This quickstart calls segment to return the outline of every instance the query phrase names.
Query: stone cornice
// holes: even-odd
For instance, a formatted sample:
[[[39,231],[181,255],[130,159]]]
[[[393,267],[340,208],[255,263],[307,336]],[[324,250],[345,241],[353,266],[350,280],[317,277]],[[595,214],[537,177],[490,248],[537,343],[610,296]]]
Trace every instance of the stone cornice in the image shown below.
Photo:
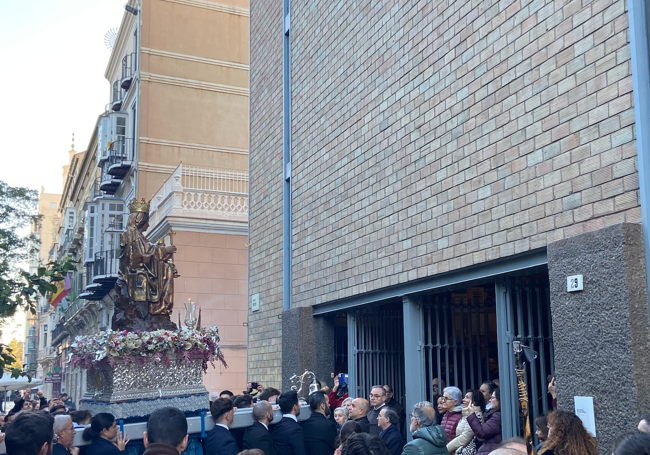
[[[249,17],[249,11],[246,9],[232,6],[228,5],[224,5],[217,3],[209,1],[201,0],[162,0],[172,3],[180,4],[193,7],[207,9],[221,12],[240,16]]]
[[[155,56],[164,57],[206,64],[215,66],[219,66],[248,71],[249,69],[249,65],[233,62],[219,60],[189,55],[142,47],[140,51],[144,54],[147,54]]]
[[[139,137],[139,143],[157,145],[169,147],[174,147],[219,152],[239,154],[248,155],[248,150],[239,148],[201,144],[191,143],[144,137]],[[175,169],[174,165],[171,169]]]
[[[177,231],[204,233],[210,233],[248,236],[248,223],[244,222],[231,222],[220,220],[198,219],[193,219],[182,217],[175,217],[165,217],[161,223],[149,229],[146,234],[147,238],[152,242],[164,236],[168,232],[170,227]]]
[[[238,96],[249,97],[249,90],[245,88],[231,86],[195,80],[175,77],[157,74],[141,72],[141,81],[184,87],[192,89],[197,89],[222,93]]]

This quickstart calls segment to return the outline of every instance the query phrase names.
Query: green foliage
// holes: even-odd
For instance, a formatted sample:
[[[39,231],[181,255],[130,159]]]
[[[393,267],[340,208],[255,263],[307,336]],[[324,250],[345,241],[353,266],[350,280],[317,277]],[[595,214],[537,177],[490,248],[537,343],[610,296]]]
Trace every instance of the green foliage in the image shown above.
[[[13,317],[19,308],[29,310],[33,315],[36,311],[35,302],[39,295],[46,296],[48,292],[56,292],[55,283],[64,279],[65,275],[76,268],[74,263],[69,257],[59,263],[53,262],[38,267],[36,273],[29,273],[20,268],[21,264],[25,264],[29,257],[37,248],[39,241],[35,236],[29,233],[32,225],[40,222],[38,211],[38,192],[26,188],[10,186],[0,180],[0,318]],[[11,348],[0,344],[0,372],[17,363]],[[12,368],[12,376],[25,375],[19,368]]]

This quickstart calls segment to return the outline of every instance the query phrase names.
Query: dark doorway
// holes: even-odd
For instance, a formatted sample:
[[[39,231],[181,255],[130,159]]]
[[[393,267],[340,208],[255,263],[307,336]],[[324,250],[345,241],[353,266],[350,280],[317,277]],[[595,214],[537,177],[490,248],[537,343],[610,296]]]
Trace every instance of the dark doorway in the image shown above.
[[[475,286],[423,296],[423,331],[424,361],[426,388],[426,399],[432,402],[437,400],[437,395],[442,395],[444,386],[457,386],[464,394],[467,389],[478,389],[484,380],[498,380],[499,375],[498,364],[498,342],[497,333],[495,289],[493,285]]]

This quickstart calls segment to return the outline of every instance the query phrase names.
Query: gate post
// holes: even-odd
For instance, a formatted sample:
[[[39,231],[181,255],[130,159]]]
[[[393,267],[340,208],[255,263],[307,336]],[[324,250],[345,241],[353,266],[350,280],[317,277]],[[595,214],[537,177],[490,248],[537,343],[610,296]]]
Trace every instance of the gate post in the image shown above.
[[[425,374],[423,362],[422,329],[422,309],[419,297],[404,295],[403,301],[404,340],[405,372],[405,390],[407,391],[405,399],[405,408],[407,416],[411,411],[415,403],[425,400]],[[409,442],[412,438],[411,433],[407,431]],[[408,420],[405,425],[411,425]]]
[[[498,278],[495,283],[497,326],[498,352],[499,363],[501,399],[502,436],[504,440],[518,435],[518,393],[513,361],[514,354],[512,346],[511,318],[512,314],[511,301],[504,278]]]

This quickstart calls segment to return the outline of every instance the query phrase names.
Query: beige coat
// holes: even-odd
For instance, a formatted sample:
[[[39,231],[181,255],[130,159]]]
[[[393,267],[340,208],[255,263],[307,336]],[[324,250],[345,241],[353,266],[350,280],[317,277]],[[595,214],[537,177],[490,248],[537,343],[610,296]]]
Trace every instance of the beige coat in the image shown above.
[[[467,408],[463,408],[462,413],[462,417],[456,429],[456,437],[447,444],[446,448],[450,454],[455,453],[460,454],[460,450],[470,442],[473,438],[474,434],[467,420],[469,413]],[[473,411],[483,424],[483,418],[482,413],[479,407],[475,406]]]

